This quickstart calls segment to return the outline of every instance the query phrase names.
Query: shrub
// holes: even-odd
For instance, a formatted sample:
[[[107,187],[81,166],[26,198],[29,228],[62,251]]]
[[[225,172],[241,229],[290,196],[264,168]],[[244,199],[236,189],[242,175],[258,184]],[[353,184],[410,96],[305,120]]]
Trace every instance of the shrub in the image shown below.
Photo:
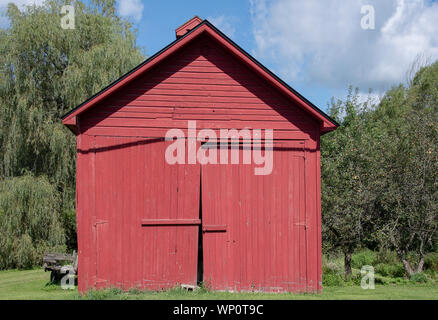
[[[438,253],[430,253],[425,256],[425,258],[424,265],[425,269],[430,270],[436,272],[438,272]]]
[[[327,273],[323,273],[322,280],[323,286],[329,286],[327,287],[334,286],[344,286],[345,283],[343,275],[338,274],[333,272],[329,272]]]
[[[336,255],[327,256],[325,253],[322,258],[322,274],[323,272],[322,278],[323,286],[344,286],[343,269],[343,264],[341,259]]]
[[[438,281],[438,272],[431,270],[425,270],[424,272],[428,278],[434,280],[434,281]]]
[[[383,276],[379,274],[375,274],[375,283],[378,284],[386,285],[393,284],[405,284],[409,282],[409,280],[404,278],[394,278]]]
[[[375,283],[378,284],[386,285],[395,283],[395,279],[394,279],[380,275],[381,274],[375,274]]]
[[[427,276],[423,273],[415,273],[410,277],[410,281],[417,283],[424,283],[428,282],[428,280]]]
[[[327,256],[323,256],[322,263],[322,272],[324,273],[328,273],[332,272],[333,273],[337,273],[342,274],[344,271],[343,261],[340,260],[335,258],[336,259],[328,259]]]
[[[402,264],[401,263],[395,264],[388,264],[380,263],[375,266],[375,272],[378,273],[383,276],[395,278],[401,278],[405,276],[405,271]]]
[[[368,265],[373,266],[376,264],[377,258],[377,254],[374,252],[368,249],[364,249],[352,255],[352,267],[355,268],[361,269],[362,267],[363,266]]]

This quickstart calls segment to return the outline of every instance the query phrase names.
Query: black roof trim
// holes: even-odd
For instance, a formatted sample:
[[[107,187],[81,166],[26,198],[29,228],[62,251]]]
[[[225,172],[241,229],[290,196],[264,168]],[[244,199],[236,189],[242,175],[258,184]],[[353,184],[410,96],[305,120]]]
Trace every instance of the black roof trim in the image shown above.
[[[305,102],[316,111],[328,120],[337,126],[339,126],[339,124],[324,112],[294,89],[284,81],[276,75],[266,67],[247,52],[212,24],[208,20],[204,20],[207,24],[224,38],[236,48],[248,57],[252,61],[282,84],[284,86]]]
[[[98,92],[68,112],[60,118],[64,119],[90,101],[115,85],[148,63],[167,50],[179,42],[202,25],[206,23],[206,20],[205,20],[193,29],[188,32],[183,36],[178,38],[162,49],[151,56],[134,68],[107,86],[102,89]]]

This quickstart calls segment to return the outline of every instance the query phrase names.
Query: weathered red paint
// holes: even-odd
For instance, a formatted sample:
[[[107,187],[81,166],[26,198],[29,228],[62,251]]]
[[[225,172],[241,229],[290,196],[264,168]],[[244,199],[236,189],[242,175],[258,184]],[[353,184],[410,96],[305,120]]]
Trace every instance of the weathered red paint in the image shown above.
[[[319,137],[322,133],[335,129],[336,123],[311,106],[241,51],[207,22],[203,22],[161,53],[65,116],[63,121],[77,136],[77,217],[79,261],[79,288],[81,292],[94,287],[119,286],[125,289],[136,287],[154,290],[183,284],[196,285],[198,270],[198,235],[202,231],[203,259],[203,280],[216,290],[317,291],[321,289],[321,237]],[[180,128],[187,135],[187,120],[197,120],[197,129],[210,128],[217,131],[222,128],[274,129],[274,165],[272,175],[254,176],[254,164],[204,165],[197,164],[169,165],[164,157],[166,147],[171,143],[162,139],[170,128]]]
[[[297,291],[318,290],[318,278],[315,268],[318,262],[312,261],[313,265],[308,265],[307,237],[312,237],[316,231],[306,210],[306,200],[313,197],[311,192],[306,192],[306,140],[292,140],[290,141],[277,141],[274,145],[274,169],[271,175],[261,176],[254,175],[254,165],[230,165],[226,166],[208,165],[202,166],[202,193],[203,197],[202,224],[227,225],[227,232],[204,233],[205,263],[204,261],[205,280],[215,290]]]

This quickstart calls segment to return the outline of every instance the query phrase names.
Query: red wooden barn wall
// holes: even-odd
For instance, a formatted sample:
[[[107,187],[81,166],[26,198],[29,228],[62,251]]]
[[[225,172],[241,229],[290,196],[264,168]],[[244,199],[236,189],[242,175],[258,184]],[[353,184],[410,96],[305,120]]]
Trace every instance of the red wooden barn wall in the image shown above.
[[[319,123],[244,65],[207,35],[201,35],[146,73],[80,116],[78,121],[77,198],[77,215],[79,258],[79,291],[105,286],[138,287],[149,289],[167,288],[180,284],[196,284],[198,232],[200,226],[226,226],[226,232],[203,232],[204,279],[215,290],[314,291],[321,289],[321,237],[320,200]],[[270,176],[254,176],[254,165],[168,165],[164,159],[164,150],[169,143],[161,139],[169,128],[180,128],[186,131],[188,120],[197,120],[197,128],[235,128],[274,129],[274,170]],[[202,197],[202,220],[199,216],[200,194]]]

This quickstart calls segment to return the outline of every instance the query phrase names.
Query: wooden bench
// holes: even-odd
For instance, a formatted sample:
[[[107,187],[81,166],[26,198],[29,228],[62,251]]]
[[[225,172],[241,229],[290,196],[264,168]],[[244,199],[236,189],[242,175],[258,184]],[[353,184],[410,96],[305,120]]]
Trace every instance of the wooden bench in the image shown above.
[[[76,251],[73,251],[73,254],[69,254],[49,253],[44,255],[43,260],[43,265],[45,272],[50,271],[51,273],[50,278],[51,282],[56,283],[61,279],[63,275],[68,274],[77,274],[78,257]]]

